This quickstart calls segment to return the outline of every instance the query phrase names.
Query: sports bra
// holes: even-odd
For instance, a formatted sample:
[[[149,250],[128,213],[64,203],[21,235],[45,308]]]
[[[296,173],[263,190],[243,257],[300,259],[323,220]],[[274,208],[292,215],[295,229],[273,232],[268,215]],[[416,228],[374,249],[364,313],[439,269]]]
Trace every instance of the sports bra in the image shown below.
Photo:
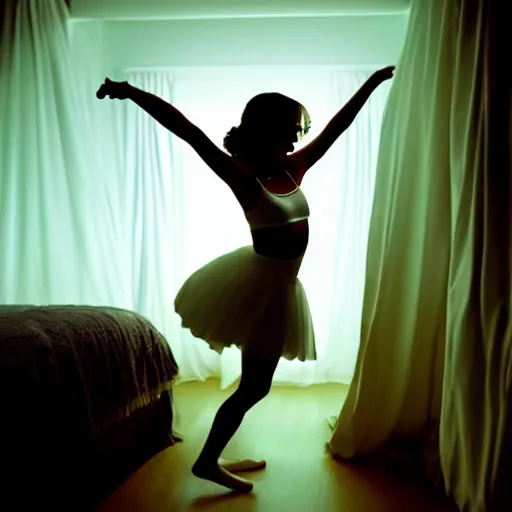
[[[258,179],[262,192],[259,197],[257,203],[249,210],[245,214],[251,230],[284,225],[309,218],[310,213],[308,202],[300,187],[297,184],[295,190],[285,194],[278,194],[268,191]],[[290,178],[294,181],[292,177],[287,173]]]

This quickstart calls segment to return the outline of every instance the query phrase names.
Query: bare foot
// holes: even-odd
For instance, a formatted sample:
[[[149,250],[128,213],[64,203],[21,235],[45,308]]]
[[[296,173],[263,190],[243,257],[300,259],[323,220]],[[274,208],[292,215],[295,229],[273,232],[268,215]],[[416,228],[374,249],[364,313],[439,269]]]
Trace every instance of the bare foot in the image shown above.
[[[336,425],[338,420],[338,417],[334,415],[330,416],[325,420],[329,428],[333,431],[336,429]]]
[[[219,461],[220,466],[226,470],[231,473],[250,472],[264,469],[266,466],[266,460],[241,459],[233,460],[220,458]]]
[[[192,469],[192,473],[197,477],[208,480],[236,491],[245,492],[250,492],[253,488],[253,482],[243,479],[232,474],[217,463],[209,463],[205,464],[197,460]]]

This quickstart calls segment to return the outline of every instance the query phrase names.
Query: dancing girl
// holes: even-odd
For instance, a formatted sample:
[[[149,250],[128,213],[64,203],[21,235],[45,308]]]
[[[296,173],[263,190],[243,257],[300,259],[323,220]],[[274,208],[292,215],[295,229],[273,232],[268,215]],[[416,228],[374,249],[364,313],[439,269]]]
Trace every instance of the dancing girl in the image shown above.
[[[315,339],[310,310],[302,284],[297,277],[308,243],[310,210],[301,186],[305,174],[328,150],[353,121],[375,89],[394,74],[394,65],[375,72],[329,122],[320,134],[300,150],[294,151],[294,145],[310,130],[310,117],[305,107],[295,100],[276,92],[259,94],[248,102],[243,112],[240,125],[231,129],[224,138],[224,151],[217,147],[200,128],[187,119],[178,109],[156,96],[124,82],[116,82],[106,79],[97,92],[97,97],[132,101],[162,125],[191,146],[216,175],[229,187],[238,201],[250,229],[253,243],[217,258],[193,273],[182,286],[175,299],[175,309],[182,319],[182,325],[220,354],[224,348],[234,345],[241,349],[242,375],[237,389],[219,408],[205,444],[192,469],[194,475],[238,491],[251,491],[253,483],[234,474],[264,467],[266,461],[219,462],[222,452],[239,427],[246,413],[269,393],[274,373],[281,357],[303,361],[316,359]]]

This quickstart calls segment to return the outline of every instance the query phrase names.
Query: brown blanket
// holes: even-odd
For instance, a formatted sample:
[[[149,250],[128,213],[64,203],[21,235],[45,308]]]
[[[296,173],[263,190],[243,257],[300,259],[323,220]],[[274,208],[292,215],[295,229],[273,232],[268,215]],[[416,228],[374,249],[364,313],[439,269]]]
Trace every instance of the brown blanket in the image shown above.
[[[156,400],[164,390],[170,390],[179,370],[165,338],[147,319],[131,311],[108,307],[68,306],[0,306],[0,405],[4,410],[5,417],[15,420],[13,416],[23,411],[22,417],[27,420],[27,413],[43,415],[68,408],[73,415],[73,423],[94,437],[110,425],[123,419],[133,411]]]

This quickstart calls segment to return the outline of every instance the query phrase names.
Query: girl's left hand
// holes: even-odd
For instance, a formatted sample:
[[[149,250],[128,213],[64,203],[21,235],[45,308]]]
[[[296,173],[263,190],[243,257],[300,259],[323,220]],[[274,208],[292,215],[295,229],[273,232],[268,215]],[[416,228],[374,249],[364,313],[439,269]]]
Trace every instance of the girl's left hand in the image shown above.
[[[388,66],[386,67],[381,69],[377,71],[372,75],[374,79],[380,83],[381,83],[394,77],[395,66]]]

